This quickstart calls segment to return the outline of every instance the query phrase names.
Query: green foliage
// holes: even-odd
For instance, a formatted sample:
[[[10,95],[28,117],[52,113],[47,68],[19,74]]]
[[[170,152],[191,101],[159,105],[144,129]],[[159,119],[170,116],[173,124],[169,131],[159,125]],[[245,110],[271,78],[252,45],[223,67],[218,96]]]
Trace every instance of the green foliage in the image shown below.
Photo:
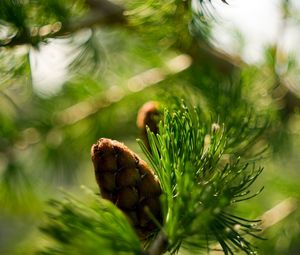
[[[0,51],[0,57],[2,61],[0,63],[0,93],[4,94],[3,93],[4,89],[10,87],[14,87],[15,83],[18,82],[23,83],[23,86],[26,86],[26,76],[30,71],[30,69],[28,65],[28,51],[25,49],[19,49],[19,51],[10,51],[9,49],[5,49],[1,48]],[[17,107],[17,105],[14,106]]]
[[[3,0],[0,4],[0,23],[2,23],[0,30],[6,32],[13,29],[13,33],[8,33],[5,38],[0,38],[0,45],[4,45],[9,44],[11,40],[14,40],[16,44],[20,44],[27,43],[35,46],[45,39],[49,38],[54,33],[58,32],[62,24],[68,24],[72,18],[77,18],[86,11],[85,3],[81,0],[72,1],[44,0],[40,1],[32,0],[28,1],[12,0]],[[48,25],[50,27],[44,27]]]
[[[250,187],[261,173],[262,168],[253,166],[249,168],[249,163],[240,163],[240,160],[228,160],[226,153],[235,148],[228,142],[228,134],[225,127],[221,127],[215,123],[211,126],[199,108],[189,109],[185,104],[173,106],[173,111],[165,110],[163,120],[160,124],[158,136],[149,132],[150,152],[140,143],[159,178],[163,192],[161,199],[164,220],[160,230],[167,236],[168,244],[167,250],[174,254],[182,246],[197,250],[207,249],[209,245],[219,242],[225,254],[232,254],[237,250],[241,250],[248,254],[254,253],[254,248],[244,235],[256,236],[258,220],[250,221],[234,214],[234,204],[250,199],[260,192],[250,195]],[[50,223],[43,228],[44,232],[56,240],[60,247],[52,246],[45,254],[79,254],[83,252],[87,254],[92,254],[101,246],[101,251],[114,253],[119,252],[131,252],[138,255],[142,247],[124,215],[108,201],[93,197],[99,205],[83,204],[73,199],[63,202],[56,202],[51,204],[57,212],[49,215]],[[113,240],[119,240],[117,245]]]
[[[165,1],[126,1],[122,4],[127,8],[125,15],[129,22],[129,27],[137,31],[143,31],[143,35],[151,34],[151,36],[145,36],[149,39],[159,41],[160,46],[166,48],[173,46],[185,49],[190,45],[191,40],[188,27],[190,23],[194,34],[197,34],[206,39],[209,32],[209,19],[212,15],[206,6],[212,2],[200,0],[192,5],[192,1],[172,0]],[[14,34],[8,35],[4,38],[0,38],[1,44],[6,45],[13,37],[17,43],[27,43],[36,46],[41,42],[53,36],[62,27],[64,29],[70,25],[77,18],[82,18],[83,14],[86,14],[89,6],[86,1],[80,0],[72,1],[44,0],[40,1],[32,0],[28,1],[8,0],[2,0],[0,7],[0,21],[2,21],[2,29],[6,31],[12,27],[14,30]],[[104,7],[105,3],[95,1],[94,4]],[[159,27],[163,21],[164,28],[162,31]],[[94,8],[92,3],[91,10]],[[226,0],[222,0],[225,4]],[[181,35],[179,38],[178,33]],[[175,25],[176,31],[174,29]]]
[[[161,197],[164,209],[164,225],[159,226],[169,239],[168,249],[173,252],[181,247],[192,254],[222,249],[229,254],[254,251],[253,242],[260,254],[299,254],[299,212],[290,215],[290,211],[276,212],[277,217],[286,217],[283,221],[267,227],[263,234],[269,240],[257,243],[250,235],[256,235],[257,223],[245,219],[255,219],[289,196],[299,200],[299,115],[299,65],[296,54],[282,52],[281,43],[267,46],[262,62],[251,65],[244,63],[236,56],[223,55],[210,44],[211,32],[216,21],[222,25],[213,5],[225,0],[112,1],[125,7],[122,22],[115,24],[119,17],[112,16],[85,26],[83,33],[77,33],[83,23],[95,14],[108,14],[87,4],[98,1],[70,0],[0,0],[0,242],[0,254],[23,255],[45,246],[44,237],[35,227],[41,223],[46,200],[58,197],[57,188],[62,185],[72,193],[82,183],[93,189],[96,185],[92,171],[89,147],[100,137],[107,137],[125,142],[134,151],[141,152],[135,142],[138,132],[135,123],[139,107],[148,100],[163,101],[167,108],[159,137],[149,134],[154,154],[148,155],[161,179],[165,194]],[[93,194],[90,202],[82,202],[67,195],[67,200],[54,202],[52,212],[44,229],[53,240],[49,244],[50,250],[42,249],[45,254],[102,253],[103,247],[108,254],[117,252],[110,240],[115,240],[115,230],[122,240],[122,247],[116,247],[126,253],[133,253],[126,245],[132,244],[137,254],[144,251],[124,217]],[[34,88],[38,82],[33,77],[40,68],[47,68],[49,76],[54,76],[50,59],[60,51],[68,61],[68,72],[59,91],[52,94],[43,94]],[[291,1],[283,0],[282,6],[285,25],[298,26],[297,5]],[[125,226],[121,232],[114,227],[109,231],[110,241],[97,226],[110,227],[101,219],[108,219]],[[196,108],[181,106],[166,97],[166,90],[178,96],[183,94],[187,105],[201,105]],[[191,61],[184,71],[172,72],[182,63],[173,59],[184,54]],[[261,158],[266,169],[258,180],[261,168],[253,164]],[[256,194],[257,186],[266,186],[263,195],[248,200]],[[108,206],[109,217],[101,218],[103,211]],[[60,241],[70,238],[66,244]],[[277,151],[276,158],[271,152]],[[170,65],[170,58],[175,65]]]
[[[191,19],[190,1],[165,0],[161,1],[127,1],[124,6],[128,9],[127,13],[129,21],[129,25],[140,32],[142,32],[147,40],[154,40],[159,43],[161,47],[168,48],[171,46],[183,46],[189,44],[190,38],[188,28],[188,24]],[[164,27],[163,31],[160,28],[162,23]],[[180,33],[180,38],[176,35]],[[175,26],[177,30],[173,30]],[[142,30],[147,30],[147,32]]]
[[[66,195],[65,201],[51,201],[50,203],[55,212],[48,214],[49,221],[45,226],[41,228],[43,232],[53,238],[54,242],[52,247],[38,253],[42,255],[52,255],[65,254],[67,255],[84,254],[88,255],[101,253],[106,255],[111,254],[141,254],[141,247],[140,242],[129,222],[123,213],[109,201],[100,198],[89,191],[85,198],[85,202],[80,201],[70,195]]]
[[[22,1],[18,0],[2,0],[0,6],[0,19],[10,23],[20,29],[26,29],[26,15],[25,10],[23,7]]]
[[[231,213],[234,204],[249,199],[258,194],[250,195],[249,189],[263,169],[253,165],[249,170],[249,164],[242,163],[238,160],[226,160],[227,153],[235,149],[233,143],[228,143],[231,134],[225,128],[215,123],[211,126],[210,122],[205,119],[199,108],[190,109],[183,104],[173,111],[165,110],[164,118],[160,125],[159,134],[148,133],[152,152],[148,152],[145,146],[141,144],[143,149],[156,172],[160,180],[163,191],[162,203],[165,221],[162,229],[168,238],[169,243],[168,248],[172,253],[179,249],[180,245],[189,245],[202,250],[208,243],[218,241],[222,247],[225,254],[233,254],[236,248],[250,254],[254,251],[252,245],[245,239],[244,234],[255,235],[251,232],[259,231],[252,222],[241,218]]]
[[[129,21],[129,26],[141,33],[147,40],[154,40],[159,43],[160,47],[165,48],[173,47],[185,51],[190,48],[193,39],[190,35],[191,32],[196,37],[207,40],[209,38],[210,30],[209,22],[214,17],[210,9],[211,1],[209,0],[190,1],[176,0],[165,0],[163,1],[126,1],[124,4],[127,10],[125,14]],[[164,29],[160,29],[163,23]],[[226,3],[226,1],[222,0],[222,2]]]

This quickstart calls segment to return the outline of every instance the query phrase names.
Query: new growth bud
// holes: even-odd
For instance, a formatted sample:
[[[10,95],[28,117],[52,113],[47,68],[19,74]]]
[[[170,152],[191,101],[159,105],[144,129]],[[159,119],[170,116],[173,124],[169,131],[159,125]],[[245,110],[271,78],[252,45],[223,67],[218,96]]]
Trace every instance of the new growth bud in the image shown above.
[[[140,109],[138,113],[137,120],[137,125],[141,133],[142,138],[144,142],[148,149],[150,149],[150,147],[147,136],[147,128],[145,127],[149,127],[150,131],[151,131],[155,134],[159,133],[158,132],[158,123],[160,118],[159,113],[159,102],[150,101],[146,103],[140,108]]]
[[[211,127],[212,134],[213,133],[217,133],[220,129],[220,125],[217,123],[213,123]]]

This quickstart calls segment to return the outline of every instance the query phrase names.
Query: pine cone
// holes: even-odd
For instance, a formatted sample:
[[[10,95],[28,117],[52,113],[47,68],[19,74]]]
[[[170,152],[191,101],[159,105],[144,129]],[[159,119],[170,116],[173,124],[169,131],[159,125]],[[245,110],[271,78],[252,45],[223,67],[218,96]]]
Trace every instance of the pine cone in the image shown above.
[[[144,142],[148,149],[149,150],[150,150],[150,146],[148,140],[146,127],[148,126],[150,130],[151,131],[155,134],[157,134],[159,130],[158,131],[159,113],[159,102],[150,101],[146,103],[140,108],[140,109],[138,113],[137,120],[137,125],[140,130],[142,138]]]
[[[161,210],[159,198],[161,190],[159,181],[147,164],[123,144],[117,141],[104,138],[100,138],[97,143],[93,145],[91,149],[92,159],[94,165],[96,180],[99,186],[102,197],[111,201],[126,214],[142,239],[144,239],[156,229],[156,226],[149,215],[153,215],[160,223],[162,221]]]

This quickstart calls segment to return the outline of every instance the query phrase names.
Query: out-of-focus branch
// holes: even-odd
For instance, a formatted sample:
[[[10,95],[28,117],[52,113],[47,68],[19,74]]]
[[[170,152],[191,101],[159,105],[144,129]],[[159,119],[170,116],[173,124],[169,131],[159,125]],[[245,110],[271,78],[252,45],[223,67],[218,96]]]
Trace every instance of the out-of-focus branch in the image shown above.
[[[63,30],[68,33],[71,33],[81,29],[101,24],[104,25],[109,25],[121,23],[126,23],[126,20],[123,14],[124,8],[111,2],[106,0],[87,0],[84,2],[90,7],[90,12],[84,17],[80,20],[75,21],[68,24],[66,26]]]
[[[72,106],[65,109],[57,114],[55,119],[58,126],[63,126],[72,125],[96,113],[100,110],[111,105],[116,102],[120,101],[122,99],[126,96],[135,92],[141,91],[151,86],[155,85],[173,75],[181,72],[185,70],[191,66],[192,60],[190,56],[185,54],[182,54],[177,56],[166,62],[166,64],[162,67],[153,68],[145,71],[132,77],[126,82],[127,88],[119,86],[113,86],[104,93],[96,95],[89,99],[78,103]]]
[[[235,56],[231,56],[222,51],[215,48],[211,46],[206,43],[200,43],[195,40],[187,50],[186,53],[190,55],[194,59],[194,63],[202,66],[208,69],[212,68],[216,70],[225,75],[230,75],[235,71],[240,70],[242,65],[247,65],[239,57]]]
[[[274,48],[274,52],[275,60],[273,70],[273,74],[275,78],[275,83],[272,92],[273,97],[277,102],[280,107],[282,121],[285,122],[290,118],[290,116],[296,113],[296,111],[300,109],[300,97],[299,90],[295,89],[297,87],[293,85],[293,81],[285,79],[278,70],[281,68],[276,67],[282,64],[279,57],[280,55],[281,45],[286,33],[288,26],[288,20],[290,12],[291,6],[290,1],[286,0],[281,0],[281,17],[282,15],[281,21],[278,27],[277,36],[277,40],[276,44]]]
[[[89,6],[89,12],[83,17],[75,20],[71,20],[66,23],[57,22],[53,24],[49,24],[39,28],[30,28],[21,30],[17,35],[4,42],[0,43],[0,47],[12,47],[25,44],[36,45],[40,42],[46,39],[64,36],[85,28],[89,28],[96,25],[105,25],[110,26],[118,24],[123,25],[127,23],[127,18],[124,14],[124,8],[107,0],[85,0],[86,5]],[[191,56],[195,60],[203,66],[213,67],[227,75],[231,73],[240,65],[240,61],[220,51],[205,44],[200,44],[195,40],[188,49],[178,49],[181,51]]]
[[[298,200],[294,198],[287,198],[266,212],[261,216],[262,224],[261,222],[262,231],[264,231],[276,224],[278,223],[287,217],[298,208],[299,204]]]
[[[19,31],[17,35],[4,43],[0,43],[0,47],[11,47],[19,45],[30,44],[34,44],[48,38],[53,38],[70,34],[80,30],[84,28],[89,28],[96,25],[106,25],[125,24],[126,20],[123,14],[124,8],[111,2],[106,0],[85,0],[86,4],[88,5],[90,10],[86,15],[79,19],[74,20],[64,24],[57,22],[54,24],[44,26],[40,28],[35,28],[24,30]]]
[[[286,218],[298,208],[299,208],[299,201],[296,199],[291,197],[284,200],[269,210],[267,211],[260,217],[261,221],[261,233],[262,233]],[[224,254],[220,245],[219,244],[214,246],[213,246],[211,252],[210,250],[209,255],[220,255]]]

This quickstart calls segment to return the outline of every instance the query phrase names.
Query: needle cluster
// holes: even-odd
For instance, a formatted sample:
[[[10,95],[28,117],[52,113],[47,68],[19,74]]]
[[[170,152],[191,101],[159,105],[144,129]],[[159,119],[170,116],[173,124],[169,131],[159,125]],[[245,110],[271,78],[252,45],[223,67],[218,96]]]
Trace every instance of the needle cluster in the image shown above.
[[[164,118],[159,127],[159,134],[155,134],[149,131],[148,136],[151,150],[147,151],[146,147],[140,143],[151,164],[159,178],[163,192],[162,198],[163,224],[163,229],[168,239],[168,250],[172,253],[176,252],[182,245],[200,250],[204,248],[209,249],[211,243],[219,242],[225,254],[233,254],[237,250],[241,250],[248,254],[254,253],[254,248],[244,235],[255,236],[254,232],[260,231],[257,227],[258,221],[250,221],[235,215],[233,205],[237,203],[251,198],[259,193],[260,191],[251,195],[249,189],[263,169],[247,163],[240,163],[240,159],[231,159],[227,152],[235,150],[227,142],[230,138],[226,132],[226,128],[216,123],[208,124],[199,108],[190,109],[185,104],[181,104],[173,111],[165,110]]]

